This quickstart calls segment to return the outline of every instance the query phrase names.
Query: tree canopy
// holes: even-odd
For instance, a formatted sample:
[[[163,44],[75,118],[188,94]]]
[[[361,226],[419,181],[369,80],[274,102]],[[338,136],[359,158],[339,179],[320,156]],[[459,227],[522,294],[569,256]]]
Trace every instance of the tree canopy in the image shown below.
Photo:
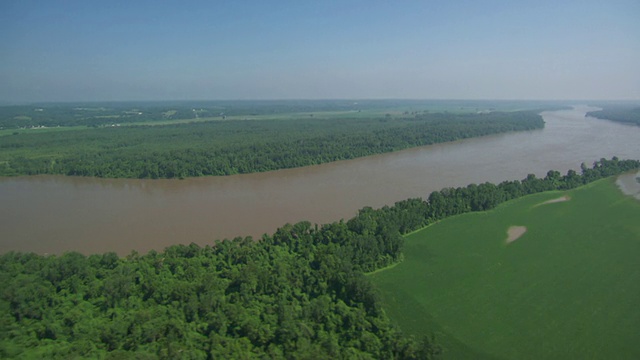
[[[569,189],[606,177],[640,168],[639,160],[614,159],[601,159],[589,167],[583,164],[580,175],[571,169],[566,175],[550,170],[543,179],[531,174],[521,181],[506,181],[496,185],[488,183],[457,188],[447,188],[431,193],[427,199],[410,199],[377,209],[365,207],[353,218],[320,226],[305,222],[286,225],[257,241],[248,237],[219,241],[203,247],[195,244],[170,246],[161,252],[152,251],[143,255],[134,252],[121,259],[113,252],[86,256],[77,252],[46,256],[29,253],[10,252],[0,256],[0,358],[60,358],[132,359],[299,358],[422,359],[435,357],[440,350],[428,333],[421,340],[406,336],[388,320],[375,288],[365,274],[402,261],[403,235],[450,216],[466,212],[488,210],[507,200],[542,191]]]
[[[195,123],[163,125],[143,125],[64,131],[53,131],[3,136],[0,142],[0,176],[19,175],[54,174],[116,178],[176,178],[215,175],[241,174],[312,165],[394,151],[424,145],[505,132],[538,129],[544,126],[542,118],[533,111],[514,111],[477,114],[419,113],[378,118],[318,118],[314,117],[271,120],[212,121]]]
[[[640,106],[634,105],[604,105],[602,110],[588,112],[586,115],[602,119],[612,120],[613,121],[631,124],[640,125]]]

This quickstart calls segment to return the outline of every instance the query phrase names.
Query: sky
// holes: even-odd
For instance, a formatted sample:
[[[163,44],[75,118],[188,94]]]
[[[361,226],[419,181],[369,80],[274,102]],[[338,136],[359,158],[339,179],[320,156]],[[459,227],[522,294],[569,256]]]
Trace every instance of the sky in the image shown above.
[[[123,1],[1,0],[0,5],[0,103],[59,101],[283,99],[558,99],[621,99],[640,100],[640,0],[438,1],[358,1],[354,0],[292,1],[224,1]]]

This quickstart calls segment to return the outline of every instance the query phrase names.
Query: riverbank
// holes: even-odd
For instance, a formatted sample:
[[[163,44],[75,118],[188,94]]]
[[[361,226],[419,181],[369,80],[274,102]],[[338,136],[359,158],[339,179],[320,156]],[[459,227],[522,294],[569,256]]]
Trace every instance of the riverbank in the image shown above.
[[[530,173],[542,178],[550,168],[564,173],[571,168],[579,172],[582,161],[588,166],[598,159],[612,157],[640,159],[640,149],[637,145],[640,129],[583,116],[591,107],[579,106],[574,109],[541,113],[547,125],[543,130],[504,134],[428,146],[375,156],[308,167],[253,174],[174,180],[103,179],[78,177],[48,176],[0,178],[0,252],[15,250],[57,254],[74,249],[88,254],[114,251],[124,256],[134,250],[144,253],[152,249],[159,250],[177,243],[207,245],[218,239],[249,235],[258,238],[284,224],[305,220],[320,224],[353,217],[360,208],[367,206],[376,208],[409,198],[424,197],[441,188],[524,179]]]

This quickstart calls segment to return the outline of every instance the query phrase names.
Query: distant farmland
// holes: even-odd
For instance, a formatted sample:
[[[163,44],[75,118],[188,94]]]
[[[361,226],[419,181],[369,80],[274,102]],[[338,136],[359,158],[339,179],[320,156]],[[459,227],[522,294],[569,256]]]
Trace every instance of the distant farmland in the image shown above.
[[[622,194],[616,187],[613,179],[605,179],[571,191],[543,193],[508,202],[489,212],[468,214],[448,219],[408,236],[404,250],[405,261],[395,267],[370,276],[382,291],[386,311],[405,332],[420,336],[435,332],[437,341],[444,347],[444,359],[580,359],[595,358],[640,359],[640,312],[637,307],[640,300],[640,201]],[[523,226],[527,230],[513,242],[507,242],[507,230],[513,226]]]

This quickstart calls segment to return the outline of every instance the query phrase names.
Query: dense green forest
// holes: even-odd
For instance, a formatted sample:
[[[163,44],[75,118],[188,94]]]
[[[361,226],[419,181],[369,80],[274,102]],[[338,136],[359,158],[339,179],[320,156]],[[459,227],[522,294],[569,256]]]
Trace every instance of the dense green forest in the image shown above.
[[[56,174],[121,178],[177,178],[210,175],[227,175],[305,166],[393,151],[418,146],[504,132],[537,129],[544,127],[544,120],[534,111],[513,111],[482,113],[404,113],[400,116],[389,116],[345,119],[312,117],[277,120],[216,121],[184,124],[114,127],[70,131],[35,133],[4,136],[0,142],[0,176],[47,174]]]
[[[580,174],[570,169],[565,176],[550,170],[543,179],[530,174],[523,180],[445,189],[431,193],[428,199],[410,199],[378,209],[362,208],[354,218],[320,226],[304,222],[285,226],[257,241],[247,238],[219,241],[211,246],[176,245],[159,252],[152,251],[145,255],[133,253],[122,259],[114,253],[86,256],[73,252],[54,257],[12,252],[0,256],[0,279],[4,285],[0,293],[0,358],[13,358],[206,359],[229,358],[239,359],[258,358],[319,359],[325,358],[398,359],[432,358],[438,355],[438,348],[427,334],[421,339],[407,337],[391,324],[382,307],[376,291],[365,274],[402,261],[403,235],[451,215],[491,209],[502,202],[529,194],[556,189],[569,189],[606,177],[640,168],[639,160],[614,159],[596,161],[592,167],[582,165]]]
[[[620,103],[615,105],[602,105],[603,110],[589,112],[585,115],[595,117],[601,119],[605,119],[619,122],[640,125],[640,106],[627,104],[621,105]]]

